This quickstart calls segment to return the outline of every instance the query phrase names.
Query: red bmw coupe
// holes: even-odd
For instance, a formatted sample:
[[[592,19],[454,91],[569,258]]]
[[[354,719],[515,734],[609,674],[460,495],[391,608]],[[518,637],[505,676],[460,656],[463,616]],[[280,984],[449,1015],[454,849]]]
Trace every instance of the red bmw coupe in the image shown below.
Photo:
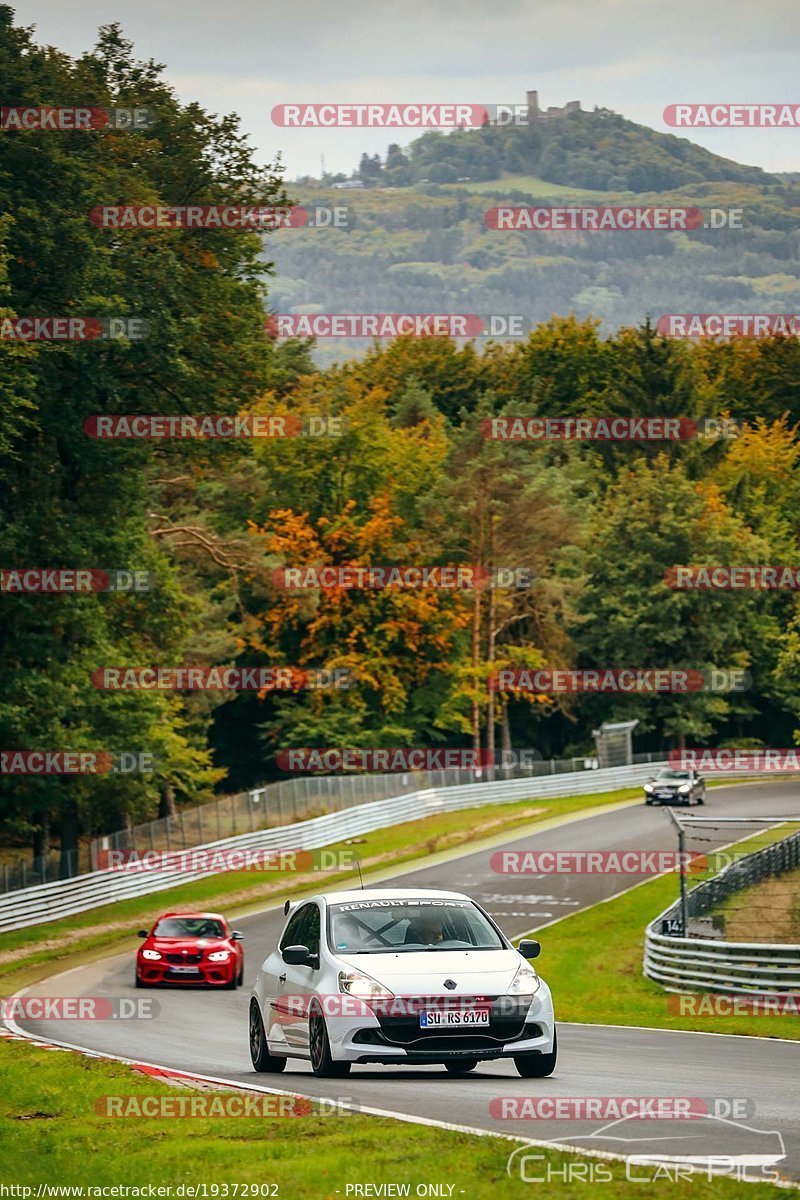
[[[168,912],[158,918],[150,931],[140,930],[138,936],[144,939],[137,953],[135,987],[143,987],[166,983],[203,984],[231,989],[242,985],[244,964],[241,932],[231,929],[223,916],[213,913]]]

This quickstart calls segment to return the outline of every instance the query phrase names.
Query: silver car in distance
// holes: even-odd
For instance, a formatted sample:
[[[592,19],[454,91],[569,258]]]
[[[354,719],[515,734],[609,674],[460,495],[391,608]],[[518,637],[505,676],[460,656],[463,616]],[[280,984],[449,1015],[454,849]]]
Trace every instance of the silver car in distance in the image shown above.
[[[310,1061],[315,1076],[332,1077],[347,1075],[353,1063],[438,1064],[457,1074],[472,1070],[479,1061],[512,1058],[521,1076],[539,1078],[553,1074],[557,1056],[557,1038],[550,990],[527,961],[539,955],[539,942],[524,939],[516,950],[487,913],[469,897],[455,892],[387,888],[322,893],[285,910],[289,915],[276,948],[262,963],[250,998],[249,1043],[254,1069],[263,1072],[283,1072],[289,1057]]]

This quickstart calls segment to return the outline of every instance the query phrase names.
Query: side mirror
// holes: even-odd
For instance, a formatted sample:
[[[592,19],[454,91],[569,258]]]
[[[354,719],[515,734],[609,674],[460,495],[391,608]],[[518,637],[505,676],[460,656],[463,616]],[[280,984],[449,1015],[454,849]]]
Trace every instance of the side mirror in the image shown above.
[[[147,930],[139,930],[137,933],[137,937],[142,938],[146,938],[150,935]]]
[[[289,965],[298,965],[309,966],[315,968],[319,968],[319,956],[311,953],[308,947],[299,945],[285,947],[281,954],[284,962]]]
[[[240,941],[244,939],[244,935],[241,931],[233,930],[231,934],[231,940]]]
[[[518,946],[519,953],[526,959],[532,959],[538,957],[541,951],[541,947],[538,941],[531,939],[522,939]]]
[[[291,901],[287,899],[285,902],[283,909],[284,915],[288,915],[291,905]]]

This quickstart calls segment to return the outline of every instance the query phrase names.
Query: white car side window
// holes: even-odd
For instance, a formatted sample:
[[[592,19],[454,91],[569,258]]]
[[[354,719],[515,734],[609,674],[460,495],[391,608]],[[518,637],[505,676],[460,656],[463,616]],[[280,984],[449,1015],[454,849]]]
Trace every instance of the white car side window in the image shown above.
[[[304,930],[310,914],[310,909],[316,907],[308,904],[301,907],[292,917],[288,923],[279,944],[281,950],[291,945],[301,945],[306,944],[303,939]]]

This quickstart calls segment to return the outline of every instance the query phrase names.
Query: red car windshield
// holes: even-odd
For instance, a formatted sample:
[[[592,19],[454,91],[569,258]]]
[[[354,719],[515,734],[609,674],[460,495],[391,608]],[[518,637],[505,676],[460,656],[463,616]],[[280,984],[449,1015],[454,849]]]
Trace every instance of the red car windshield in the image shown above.
[[[225,929],[221,921],[208,918],[176,917],[172,917],[159,920],[153,932],[153,937],[168,938],[225,938],[226,934]]]

